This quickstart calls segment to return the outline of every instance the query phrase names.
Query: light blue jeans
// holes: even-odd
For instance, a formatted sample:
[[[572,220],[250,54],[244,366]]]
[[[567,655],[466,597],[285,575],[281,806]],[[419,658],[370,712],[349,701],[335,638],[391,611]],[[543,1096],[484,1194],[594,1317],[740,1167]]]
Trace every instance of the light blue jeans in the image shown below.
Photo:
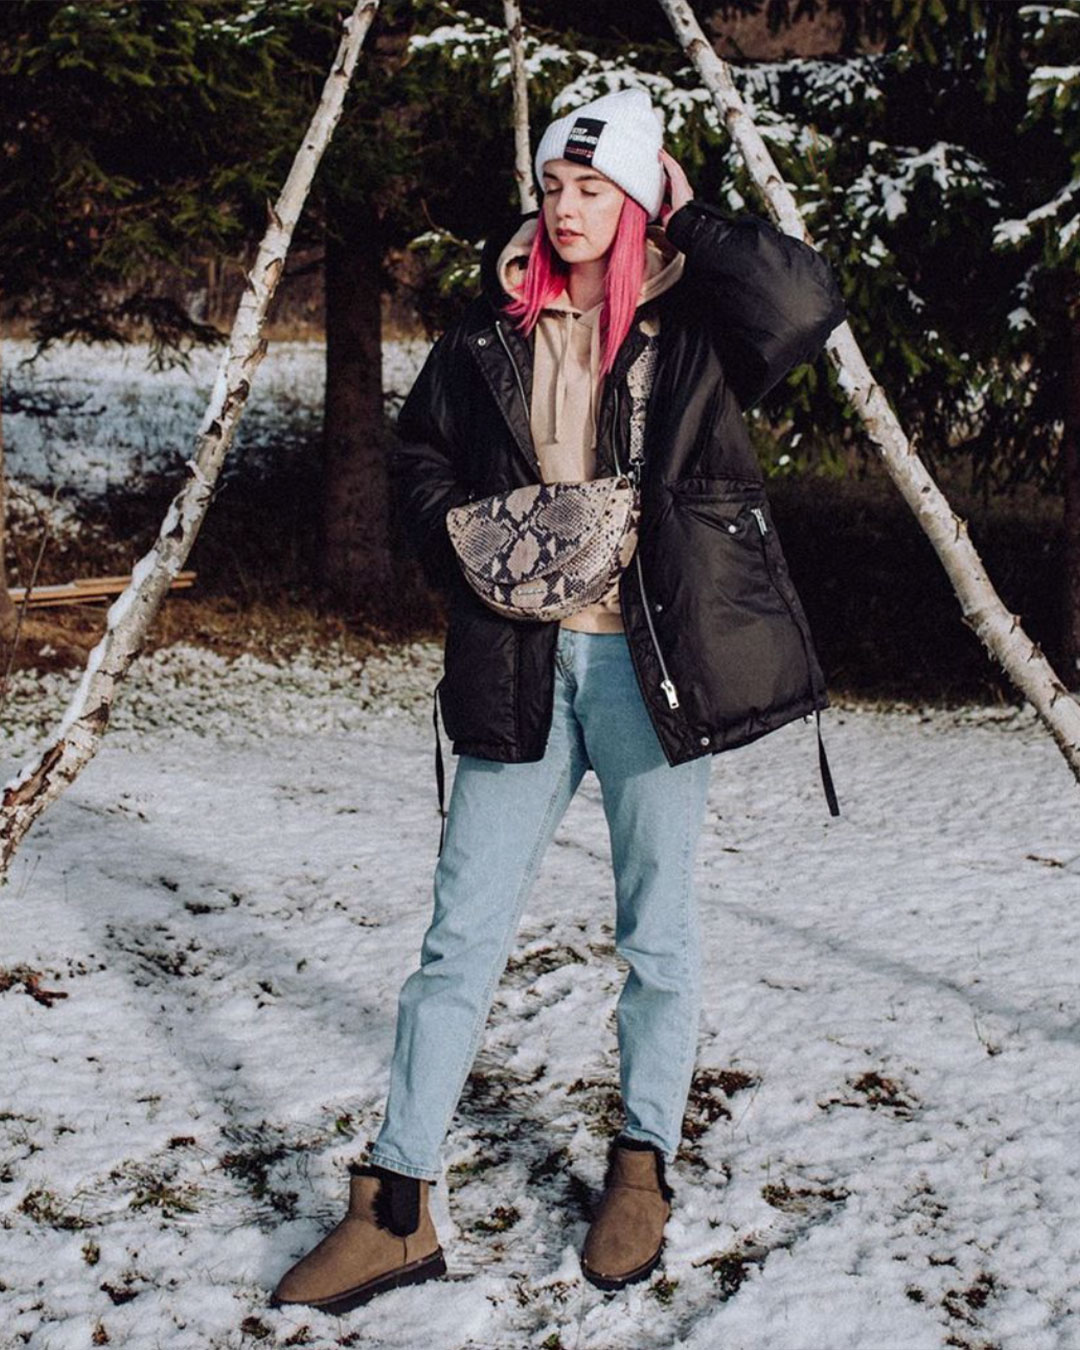
[[[670,1161],[678,1146],[696,1051],[700,989],[698,916],[692,886],[694,853],[704,814],[710,763],[708,756],[674,767],[668,765],[640,695],[624,635],[590,634],[561,629],[558,637],[553,721],[542,761],[510,765],[460,756],[450,800],[445,843],[435,874],[433,919],[423,941],[419,969],[406,980],[401,992],[385,1119],[369,1160],[393,1171],[434,1181],[440,1173],[439,1152],[472,1063],[541,858],[587,769],[598,776],[610,835],[616,898],[615,948],[629,967],[616,1009],[625,1136],[656,1144]]]

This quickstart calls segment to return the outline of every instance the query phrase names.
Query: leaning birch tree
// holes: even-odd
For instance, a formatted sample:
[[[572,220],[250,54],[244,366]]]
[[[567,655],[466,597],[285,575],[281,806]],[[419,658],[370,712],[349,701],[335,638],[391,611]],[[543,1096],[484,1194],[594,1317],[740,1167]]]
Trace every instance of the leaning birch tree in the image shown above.
[[[15,607],[9,594],[6,569],[6,480],[5,476],[2,409],[0,409],[0,698],[2,696],[9,644],[14,642],[16,619]]]
[[[1076,778],[1080,781],[1080,707],[1034,641],[1025,633],[1020,620],[1001,601],[972,542],[965,522],[954,512],[903,429],[881,386],[875,380],[847,321],[832,333],[826,347],[842,387],[888,472],[935,549],[958,598],[964,620],[1030,703],[1053,737]],[[740,152],[773,220],[788,234],[813,243],[793,197],[736,88],[728,65],[718,56],[699,25],[687,0],[659,0],[680,43],[713,99],[728,132]]]
[[[337,125],[362,46],[380,0],[357,0],[344,30],[320,98],[276,203],[268,207],[268,224],[246,284],[208,404],[196,436],[187,479],[167,509],[154,545],[135,565],[129,585],[109,610],[105,635],[91,653],[79,687],[61,721],[41,752],[4,788],[0,797],[0,878],[34,820],[67,787],[95,754],[107,727],[116,691],[143,645],[152,620],[191,549],[210,504],[215,485],[249,395],[254,375],[268,347],[263,332],[268,308],[282,274],[292,235],[309,193],[315,172]]]

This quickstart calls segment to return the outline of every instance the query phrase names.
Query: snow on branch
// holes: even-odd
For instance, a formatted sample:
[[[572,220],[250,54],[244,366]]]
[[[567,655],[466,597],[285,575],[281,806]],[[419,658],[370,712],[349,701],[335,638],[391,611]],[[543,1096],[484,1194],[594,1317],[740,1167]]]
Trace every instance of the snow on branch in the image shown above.
[[[513,79],[513,61],[507,41],[507,28],[514,27],[510,20],[504,29],[477,16],[460,11],[454,14],[454,23],[440,25],[427,33],[416,33],[409,38],[408,47],[411,52],[433,52],[439,60],[455,65],[473,63],[491,72],[491,86],[495,88]],[[524,71],[528,79],[563,73],[569,69],[598,60],[593,54],[574,50],[537,37],[522,28],[521,45]]]
[[[928,183],[937,188],[944,203],[958,197],[975,197],[993,207],[1001,206],[996,190],[999,185],[983,161],[963,147],[942,141],[924,150],[890,147],[876,141],[869,144],[868,166],[843,190],[856,213],[870,219],[883,216],[889,223],[907,213],[909,197],[919,183]]]
[[[1056,219],[1062,219],[1057,236],[1057,245],[1063,251],[1080,232],[1080,211],[1067,219],[1063,219],[1065,209],[1075,202],[1080,206],[1080,176],[1067,184],[1051,199],[1020,218],[1001,221],[994,227],[993,242],[995,248],[1004,249],[1019,247],[1028,241],[1035,227],[1043,223]]]

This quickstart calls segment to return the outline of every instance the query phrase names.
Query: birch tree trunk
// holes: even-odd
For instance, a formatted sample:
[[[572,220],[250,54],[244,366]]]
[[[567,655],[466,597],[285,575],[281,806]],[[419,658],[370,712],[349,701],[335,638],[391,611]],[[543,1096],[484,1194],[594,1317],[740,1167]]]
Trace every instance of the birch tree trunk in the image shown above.
[[[523,25],[519,0],[504,0],[505,22],[508,34],[512,79],[515,152],[515,177],[517,181],[522,213],[534,212],[538,207],[533,174],[529,135],[528,88],[524,60]]]
[[[267,345],[262,333],[269,304],[280,278],[295,226],[309,193],[315,171],[337,125],[362,45],[380,0],[358,0],[345,29],[318,104],[276,203],[269,210],[269,223],[247,282],[188,465],[189,477],[168,508],[155,544],[134,567],[130,585],[109,609],[105,636],[91,653],[81,682],[62,720],[38,758],[28,763],[0,796],[0,876],[35,818],[55,799],[91,759],[105,733],[116,689],[143,645],[150,624],[177,572],[182,568],[207,511],[220,470]]]
[[[960,602],[963,618],[1034,708],[1054,738],[1076,778],[1080,781],[1080,707],[1037,646],[1024,632],[1019,617],[1009,611],[998,596],[971,541],[964,521],[956,515],[911,444],[880,386],[876,382],[846,321],[832,333],[826,346],[842,387],[892,478],[936,550]],[[711,94],[728,131],[738,147],[773,219],[786,233],[813,243],[793,198],[734,85],[729,68],[713,50],[686,0],[658,0],[687,54]]]
[[[3,672],[6,671],[10,645],[14,640],[17,619],[15,606],[9,595],[6,568],[6,483],[4,457],[2,406],[0,408],[0,685],[3,685]]]

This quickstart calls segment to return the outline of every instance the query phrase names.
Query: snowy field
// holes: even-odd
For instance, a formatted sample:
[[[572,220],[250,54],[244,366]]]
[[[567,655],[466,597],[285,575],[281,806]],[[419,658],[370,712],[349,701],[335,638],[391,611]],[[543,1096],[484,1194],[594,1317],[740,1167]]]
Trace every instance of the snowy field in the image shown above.
[[[179,481],[212,386],[222,349],[200,349],[191,354],[189,368],[154,369],[147,346],[56,346],[32,363],[32,341],[3,342],[4,430],[8,474],[20,485],[88,498],[121,486],[131,486],[150,475],[175,474]],[[225,472],[226,479],[240,464],[257,466],[270,452],[278,456],[305,452],[320,436],[326,346],[319,342],[274,342],[260,367]],[[398,405],[418,372],[430,344],[418,340],[386,342],[383,349],[383,382],[391,409]]]
[[[413,646],[358,668],[333,651],[278,667],[181,648],[155,653],[134,674],[101,754],[26,841],[0,898],[3,1075],[0,1122],[0,1347],[73,1350],[98,1344],[162,1350],[263,1346],[537,1350],[1067,1350],[1080,1344],[1080,990],[1080,797],[1059,755],[1028,713],[835,710],[825,720],[845,816],[830,821],[817,782],[813,730],[800,724],[716,761],[699,872],[708,978],[700,1051],[664,1264],[648,1284],[608,1296],[583,1283],[576,1259],[617,1116],[613,1007],[621,975],[614,954],[606,841],[595,782],[588,778],[549,854],[448,1143],[434,1208],[451,1275],[446,1282],[393,1292],[344,1318],[267,1308],[267,1290],[343,1209],[346,1167],[378,1129],[399,985],[417,959],[437,841],[428,696],[439,656]],[[21,675],[0,739],[5,777],[64,702],[71,680]]]

